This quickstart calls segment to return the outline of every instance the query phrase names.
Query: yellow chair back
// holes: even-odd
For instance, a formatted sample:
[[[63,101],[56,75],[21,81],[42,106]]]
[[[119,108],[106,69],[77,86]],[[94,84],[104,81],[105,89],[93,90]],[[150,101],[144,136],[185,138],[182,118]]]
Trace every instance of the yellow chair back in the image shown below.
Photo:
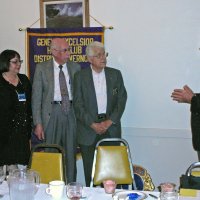
[[[46,184],[53,180],[60,180],[64,181],[64,177],[62,163],[62,155],[61,153],[57,153],[39,152],[34,152],[32,156],[32,160],[31,169],[35,170],[36,171],[40,174],[40,182]]]
[[[131,171],[129,163],[129,161],[127,153],[127,147],[125,146],[98,146],[97,149],[96,163],[95,170],[94,181],[94,185],[100,185],[103,181],[108,179],[115,180],[117,184],[132,184],[133,180],[132,176],[131,175]]]
[[[193,171],[190,173],[194,176],[200,177],[200,171]]]
[[[53,180],[61,180],[65,182],[65,169],[64,154],[64,150],[58,145],[39,144],[32,150],[31,155],[29,162],[29,168],[34,170],[38,172],[40,175],[40,182],[46,184]],[[47,152],[50,151],[53,149],[54,151],[55,149],[59,151],[60,152]],[[41,150],[43,151],[37,151],[38,149],[42,149],[40,148],[45,148]]]

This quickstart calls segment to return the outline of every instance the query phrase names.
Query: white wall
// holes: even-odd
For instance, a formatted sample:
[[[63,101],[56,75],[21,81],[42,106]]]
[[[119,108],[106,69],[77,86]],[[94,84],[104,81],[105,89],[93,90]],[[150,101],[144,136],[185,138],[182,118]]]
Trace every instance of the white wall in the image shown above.
[[[181,87],[185,84],[191,85],[195,92],[199,91],[200,85],[199,75],[200,73],[200,54],[199,50],[200,40],[200,30],[199,26],[200,16],[200,0],[125,0],[121,1],[117,0],[90,0],[90,14],[106,26],[113,26],[114,30],[105,30],[105,42],[106,48],[109,53],[108,65],[120,69],[123,75],[128,94],[128,99],[127,106],[122,121],[124,137],[129,141],[132,151],[135,163],[144,165],[150,172],[156,185],[164,181],[172,181],[178,183],[179,176],[184,172],[190,163],[197,160],[196,153],[192,150],[190,127],[190,120],[189,105],[177,104],[171,100],[170,94],[175,87]],[[25,32],[19,32],[17,29],[29,26],[39,18],[39,0],[3,0],[0,10],[0,24],[1,28],[0,51],[8,48],[15,49],[20,52],[23,59],[25,56]],[[95,21],[91,19],[91,26],[99,26]],[[33,27],[39,27],[38,21]],[[24,65],[21,72],[26,72]],[[82,178],[82,173],[79,173],[79,179]]]
[[[200,68],[198,68],[200,59],[199,45],[200,31],[199,24],[200,16],[199,12],[200,4],[198,0],[191,1],[187,0],[130,0],[120,1],[112,0],[94,1],[90,2],[91,8],[91,15],[95,17],[104,24],[114,26],[114,31],[106,30],[105,42],[107,49],[110,53],[108,65],[114,66],[122,70],[127,88],[129,97],[127,107],[123,119],[123,126],[128,127],[163,128],[189,128],[188,106],[183,105],[179,106],[171,101],[170,94],[174,87],[182,87],[184,83],[191,85],[193,89],[198,89],[200,85],[198,80],[199,76]]]

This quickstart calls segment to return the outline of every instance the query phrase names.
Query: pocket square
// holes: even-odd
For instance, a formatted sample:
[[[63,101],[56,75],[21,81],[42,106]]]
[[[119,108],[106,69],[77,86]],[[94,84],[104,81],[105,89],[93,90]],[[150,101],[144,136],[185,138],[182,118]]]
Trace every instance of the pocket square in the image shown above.
[[[113,95],[116,95],[118,92],[118,88],[114,88],[113,91]]]

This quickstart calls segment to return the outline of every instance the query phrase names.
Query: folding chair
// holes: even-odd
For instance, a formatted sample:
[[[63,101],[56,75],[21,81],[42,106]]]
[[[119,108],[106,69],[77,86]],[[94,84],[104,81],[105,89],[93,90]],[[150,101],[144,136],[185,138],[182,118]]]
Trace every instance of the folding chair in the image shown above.
[[[198,171],[200,168],[200,162],[195,162],[191,164],[186,171],[186,173],[181,175],[180,180],[180,193],[184,195],[185,189],[191,189],[200,190],[200,171]],[[194,168],[199,168],[198,170]]]
[[[192,163],[189,167],[186,172],[186,175],[189,176],[191,175],[199,177],[200,175],[200,171],[194,170],[196,168],[200,168],[200,162],[196,162]]]
[[[133,188],[137,189],[136,188],[133,172],[133,168],[130,151],[128,143],[124,139],[114,138],[107,138],[99,141],[96,145],[94,156],[92,172],[91,179],[90,187],[96,186],[102,184],[104,180],[106,180],[110,179],[116,181],[116,183],[122,185],[127,184]],[[111,147],[107,142],[112,143]],[[104,145],[105,144],[106,146],[102,146],[102,144]],[[106,143],[108,144],[107,146]]]
[[[65,159],[65,154],[63,149],[61,146],[54,144],[38,144],[32,149],[30,158],[28,166],[28,168],[32,169],[36,171],[40,174],[40,182],[46,184],[53,180],[61,180],[65,182],[66,182]]]

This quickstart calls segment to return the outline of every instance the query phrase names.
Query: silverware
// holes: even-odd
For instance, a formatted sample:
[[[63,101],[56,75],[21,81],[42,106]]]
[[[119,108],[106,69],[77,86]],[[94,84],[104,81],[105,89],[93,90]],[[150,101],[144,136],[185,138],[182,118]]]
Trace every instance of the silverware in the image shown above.
[[[152,198],[158,199],[158,197],[152,194],[149,194],[149,196],[154,197]]]

